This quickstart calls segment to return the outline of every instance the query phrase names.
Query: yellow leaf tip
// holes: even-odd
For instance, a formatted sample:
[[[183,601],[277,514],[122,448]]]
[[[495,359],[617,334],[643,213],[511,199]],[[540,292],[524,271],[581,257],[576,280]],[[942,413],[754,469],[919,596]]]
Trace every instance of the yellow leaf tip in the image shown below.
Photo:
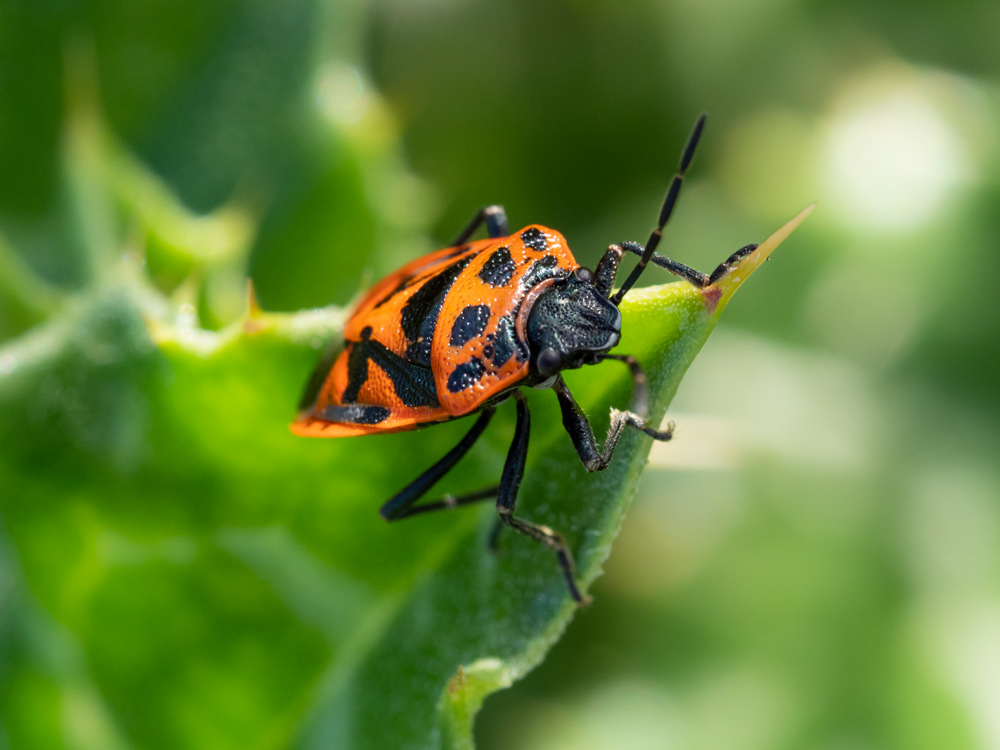
[[[252,279],[248,278],[246,285],[247,294],[246,311],[246,318],[252,319],[261,317],[263,313],[256,293],[254,284]]]
[[[721,300],[728,300],[742,284],[801,223],[816,207],[816,202],[812,202],[805,207],[795,216],[771,235],[755,249],[740,260],[736,266],[732,268],[713,284],[704,290],[716,303]]]

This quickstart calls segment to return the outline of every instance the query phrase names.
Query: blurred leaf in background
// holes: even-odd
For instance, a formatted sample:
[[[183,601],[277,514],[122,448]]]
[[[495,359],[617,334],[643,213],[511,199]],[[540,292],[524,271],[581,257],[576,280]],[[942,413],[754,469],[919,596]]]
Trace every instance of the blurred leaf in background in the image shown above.
[[[580,262],[592,265],[610,241],[643,239],[686,132],[698,111],[712,113],[704,144],[665,243],[670,256],[707,269],[740,243],[759,239],[813,198],[822,208],[736,305],[673,402],[677,439],[657,449],[590,609],[579,616],[542,666],[516,687],[486,701],[476,732],[480,748],[1000,747],[1000,551],[1000,314],[990,291],[999,283],[997,3],[898,3],[568,2],[165,2],[0,0],[0,342],[0,372],[9,382],[2,420],[0,469],[0,747],[336,746],[386,712],[363,717],[328,709],[356,705],[359,686],[392,691],[391,665],[406,657],[418,666],[400,690],[438,696],[441,679],[430,666],[469,646],[461,639],[422,651],[406,639],[444,612],[474,618],[447,586],[412,612],[394,608],[443,561],[476,576],[453,549],[480,555],[489,514],[457,514],[403,529],[382,527],[376,504],[460,437],[461,424],[357,447],[289,439],[283,430],[304,373],[337,317],[277,317],[253,335],[234,335],[249,269],[266,310],[346,303],[369,280],[446,241],[482,204],[504,202],[514,226],[539,221],[565,232]],[[514,678],[486,660],[453,679],[435,736],[450,737],[489,687]],[[454,490],[498,472],[509,424],[459,469]],[[509,543],[509,564],[549,572],[545,553]],[[534,398],[554,451],[567,450],[552,405]],[[578,517],[555,498],[533,504],[555,524]],[[587,395],[597,403],[624,396],[619,381],[598,381]],[[415,748],[438,719],[420,714],[408,729]],[[535,435],[536,461],[550,444]],[[356,472],[330,474],[345,459]]]

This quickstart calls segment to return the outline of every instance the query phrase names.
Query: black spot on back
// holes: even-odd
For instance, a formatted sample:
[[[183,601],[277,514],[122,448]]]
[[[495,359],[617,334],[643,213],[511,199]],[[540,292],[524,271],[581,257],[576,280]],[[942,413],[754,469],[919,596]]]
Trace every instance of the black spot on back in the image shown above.
[[[391,412],[388,408],[374,405],[350,404],[348,405],[333,405],[325,407],[318,415],[319,418],[335,422],[342,422],[369,425],[381,423],[389,417]]]
[[[531,227],[521,233],[520,238],[524,244],[533,250],[540,252],[547,250],[547,241],[545,236],[538,228]]]
[[[534,262],[521,279],[521,285],[526,290],[530,289],[539,283],[548,279],[568,276],[569,272],[563,269],[558,266],[558,259],[552,255],[547,255]]]
[[[484,332],[490,317],[490,308],[486,305],[465,306],[454,322],[450,335],[449,344],[454,347],[461,347]]]
[[[481,379],[486,370],[484,363],[478,357],[473,357],[468,362],[458,365],[448,378],[447,383],[448,390],[452,393],[458,393],[470,387]]]
[[[509,248],[505,246],[494,251],[478,273],[479,278],[485,283],[493,287],[503,287],[509,283],[516,269],[516,266],[511,256]]]
[[[430,350],[437,322],[444,299],[457,277],[471,261],[472,256],[456,262],[429,279],[408,300],[401,313],[401,326],[408,342],[405,356],[408,361],[424,367],[430,367]]]

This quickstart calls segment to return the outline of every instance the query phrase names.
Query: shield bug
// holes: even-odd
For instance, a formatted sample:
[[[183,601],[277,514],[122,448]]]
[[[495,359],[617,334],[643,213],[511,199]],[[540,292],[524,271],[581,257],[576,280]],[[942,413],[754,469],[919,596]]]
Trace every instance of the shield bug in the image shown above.
[[[564,424],[582,463],[590,473],[607,468],[622,431],[632,427],[661,442],[671,439],[671,427],[661,430],[647,425],[646,375],[634,356],[609,353],[620,340],[622,321],[619,304],[651,262],[701,288],[714,282],[757,246],[751,244],[734,253],[709,276],[655,252],[673,210],[706,120],[703,114],[690,135],[660,211],[657,223],[645,246],[631,242],[610,245],[593,271],[578,264],[560,232],[535,224],[510,234],[504,209],[495,205],[482,209],[449,247],[415,260],[378,282],[357,305],[346,324],[344,347],[290,429],[299,436],[344,437],[410,430],[471,415],[479,415],[464,438],[447,454],[383,505],[380,514],[388,521],[485,500],[495,500],[500,522],[553,549],[572,597],[579,603],[586,601],[573,578],[574,565],[566,542],[558,532],[517,516],[515,504],[528,452],[529,412],[521,387],[552,388],[560,404]],[[464,456],[483,433],[500,403],[512,398],[517,414],[514,437],[498,484],[477,492],[417,505],[418,500]],[[628,366],[633,380],[633,403],[630,411],[613,410],[608,436],[602,448],[560,372],[612,360]],[[640,256],[637,264],[616,292],[612,284],[625,253]],[[472,236],[484,224],[489,238],[472,241]]]

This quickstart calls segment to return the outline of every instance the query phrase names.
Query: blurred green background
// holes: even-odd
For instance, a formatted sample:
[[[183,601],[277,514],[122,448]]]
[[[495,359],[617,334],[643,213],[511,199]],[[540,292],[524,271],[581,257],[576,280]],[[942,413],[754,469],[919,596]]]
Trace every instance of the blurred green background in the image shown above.
[[[211,328],[238,316],[248,270],[266,310],[348,303],[360,287],[417,254],[445,244],[483,204],[504,203],[513,227],[539,222],[563,231],[581,262],[592,265],[610,241],[645,239],[687,131],[701,110],[711,114],[702,145],[664,247],[671,256],[706,271],[738,246],[761,239],[813,199],[820,207],[732,306],[672,404],[678,438],[656,449],[595,596],[541,666],[521,683],[487,700],[475,732],[480,748],[1000,748],[1000,304],[1000,98],[1000,4],[695,0],[601,2],[154,0],[0,0],[0,336],[10,342],[60,308],[60,298],[98,283],[106,265],[94,257],[141,248],[159,289],[189,302]],[[9,726],[28,687],[7,680],[0,689],[6,723],[0,745],[20,746]],[[0,650],[0,681],[11,657]]]

